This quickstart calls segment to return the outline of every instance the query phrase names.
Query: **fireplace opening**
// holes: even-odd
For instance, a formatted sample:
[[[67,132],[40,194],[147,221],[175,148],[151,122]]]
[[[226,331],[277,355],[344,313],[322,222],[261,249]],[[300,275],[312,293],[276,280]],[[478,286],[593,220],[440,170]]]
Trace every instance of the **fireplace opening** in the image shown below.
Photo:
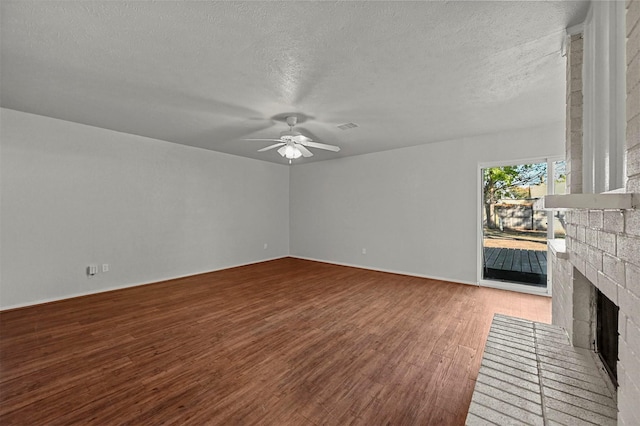
[[[606,369],[615,387],[618,387],[617,378],[618,344],[618,317],[619,307],[617,306],[600,291],[596,288],[596,350]]]

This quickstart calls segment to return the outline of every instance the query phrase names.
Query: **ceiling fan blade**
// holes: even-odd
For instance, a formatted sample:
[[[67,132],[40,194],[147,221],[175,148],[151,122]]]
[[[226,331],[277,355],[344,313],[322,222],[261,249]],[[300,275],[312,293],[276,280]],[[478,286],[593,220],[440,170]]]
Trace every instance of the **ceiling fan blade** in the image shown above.
[[[286,144],[284,142],[280,142],[275,144],[274,144],[258,150],[258,152],[262,152],[281,146]]]
[[[301,133],[302,137],[301,139],[304,140],[310,140],[312,141],[317,140],[321,140],[321,138],[319,138],[312,132],[307,128],[305,127],[296,127],[296,130]]]
[[[262,139],[243,139],[241,140],[250,141],[277,141],[282,142],[282,140],[280,139],[264,138],[260,138]]]
[[[315,148],[327,150],[331,151],[336,152],[340,151],[340,148],[337,146],[320,143],[311,141],[312,140],[307,140],[299,143],[305,146]]]
[[[308,137],[302,134],[298,134],[300,135],[293,136],[292,138],[295,142],[299,143],[308,141],[313,140]]]
[[[309,157],[313,156],[313,153],[307,149],[304,145],[300,144],[296,144],[295,146],[299,149],[302,154],[303,157]]]

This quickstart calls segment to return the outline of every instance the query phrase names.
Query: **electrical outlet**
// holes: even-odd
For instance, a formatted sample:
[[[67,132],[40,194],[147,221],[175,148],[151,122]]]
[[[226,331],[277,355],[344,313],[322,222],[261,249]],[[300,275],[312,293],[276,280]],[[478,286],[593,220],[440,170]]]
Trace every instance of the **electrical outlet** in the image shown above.
[[[366,255],[367,250],[365,249],[367,248],[362,248],[362,254],[365,255]]]
[[[102,272],[108,272],[109,270],[109,264],[102,264]]]
[[[263,245],[264,250],[268,249],[268,243],[264,243],[264,247]]]
[[[87,268],[87,275],[89,276],[93,276],[97,274],[98,270],[98,269],[97,265],[89,265]]]

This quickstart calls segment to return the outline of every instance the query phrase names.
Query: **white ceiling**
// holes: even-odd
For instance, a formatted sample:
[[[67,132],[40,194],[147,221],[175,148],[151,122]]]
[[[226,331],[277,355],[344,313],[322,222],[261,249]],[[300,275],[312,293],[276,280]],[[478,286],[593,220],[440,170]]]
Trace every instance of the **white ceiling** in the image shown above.
[[[276,119],[289,112],[304,114],[302,126],[313,139],[343,148],[338,154],[314,149],[314,158],[293,160],[298,163],[373,152],[466,136],[541,125],[564,120],[564,60],[560,52],[565,28],[583,21],[589,2],[553,1],[301,2],[119,1],[1,1],[1,55],[0,100],[3,107],[169,141],[279,163],[287,163],[276,151],[256,152],[270,142],[242,141],[246,138],[277,137],[287,126]],[[338,130],[337,125],[353,122],[360,127],[348,130]]]

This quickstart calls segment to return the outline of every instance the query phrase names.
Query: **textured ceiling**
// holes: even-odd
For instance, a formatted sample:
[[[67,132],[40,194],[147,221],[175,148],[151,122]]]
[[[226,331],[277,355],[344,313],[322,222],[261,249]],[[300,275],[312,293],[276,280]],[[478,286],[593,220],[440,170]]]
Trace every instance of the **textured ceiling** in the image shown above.
[[[588,2],[554,1],[307,2],[103,1],[1,1],[1,51],[0,100],[3,107],[263,160],[286,163],[275,151],[256,152],[270,143],[241,140],[245,138],[277,137],[288,126],[274,118],[288,112],[300,113],[309,118],[300,126],[317,141],[341,146],[339,154],[314,149],[314,157],[294,161],[305,162],[391,149],[465,136],[540,125],[564,119],[564,61],[560,53],[564,29],[583,21]],[[340,131],[337,125],[354,122],[358,128]]]

